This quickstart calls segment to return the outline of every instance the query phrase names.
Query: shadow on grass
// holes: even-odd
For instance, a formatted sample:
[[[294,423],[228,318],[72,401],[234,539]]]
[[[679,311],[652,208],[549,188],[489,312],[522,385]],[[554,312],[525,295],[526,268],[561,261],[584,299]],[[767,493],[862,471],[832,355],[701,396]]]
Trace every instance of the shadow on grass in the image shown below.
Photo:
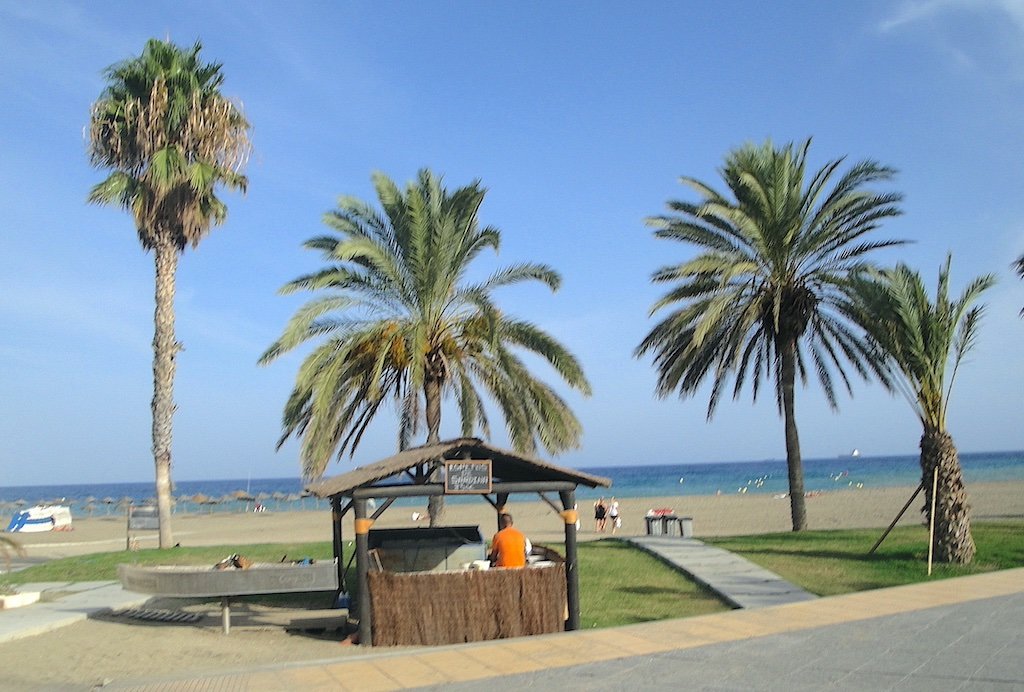
[[[677,588],[648,586],[629,586],[615,589],[616,592],[638,595],[647,596],[663,594],[676,595],[686,595],[683,591]]]
[[[727,546],[717,546],[741,555],[782,556],[801,558],[819,558],[870,563],[883,563],[889,561],[919,560],[924,553],[920,550],[904,550],[892,552],[869,554],[865,551],[864,553],[853,553],[845,551],[831,550],[788,550],[777,548],[764,548],[760,549],[742,548],[731,548]]]

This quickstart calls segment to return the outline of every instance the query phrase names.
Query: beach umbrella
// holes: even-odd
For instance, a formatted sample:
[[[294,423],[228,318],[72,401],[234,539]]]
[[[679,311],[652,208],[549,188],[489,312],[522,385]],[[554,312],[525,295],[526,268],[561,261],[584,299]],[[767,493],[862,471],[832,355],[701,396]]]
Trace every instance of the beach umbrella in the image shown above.
[[[96,508],[94,504],[90,502],[90,503],[86,504],[83,509],[88,512],[90,518],[91,517],[92,517],[94,512]]]
[[[107,513],[109,516],[111,506],[117,501],[112,497],[107,497],[103,498],[103,502],[107,509]]]
[[[84,504],[92,504],[96,502],[97,498],[91,495],[86,497],[83,501]]]
[[[246,502],[245,511],[247,514],[249,510],[249,502],[256,502],[256,497],[252,495],[247,491],[243,490],[237,490],[234,494],[233,499],[239,502]]]
[[[280,510],[282,501],[284,501],[286,497],[286,494],[280,491],[276,491],[271,494],[271,498],[275,500],[276,504],[276,509]]]
[[[27,505],[27,501],[23,499],[19,499],[14,503],[18,508],[23,507]]]
[[[209,514],[213,512],[213,507],[219,503],[219,501],[217,498],[210,496],[205,496],[205,500],[201,503],[208,507]]]

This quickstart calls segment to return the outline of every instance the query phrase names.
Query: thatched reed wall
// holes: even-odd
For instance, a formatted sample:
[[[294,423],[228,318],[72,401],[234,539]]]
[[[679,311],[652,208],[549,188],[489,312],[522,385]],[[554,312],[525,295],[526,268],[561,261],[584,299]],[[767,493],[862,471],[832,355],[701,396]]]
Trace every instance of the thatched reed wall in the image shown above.
[[[564,564],[550,567],[437,573],[372,573],[368,574],[372,614],[373,645],[441,645],[563,631],[566,602],[566,576]]]

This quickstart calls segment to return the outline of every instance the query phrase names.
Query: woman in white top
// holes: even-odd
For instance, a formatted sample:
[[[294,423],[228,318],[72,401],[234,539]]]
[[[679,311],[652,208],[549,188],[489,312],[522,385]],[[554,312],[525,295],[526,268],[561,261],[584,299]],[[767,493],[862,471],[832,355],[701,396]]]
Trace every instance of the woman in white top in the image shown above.
[[[621,522],[619,514],[619,504],[613,496],[610,503],[609,516],[612,526],[612,534],[614,535],[617,529],[621,527]]]

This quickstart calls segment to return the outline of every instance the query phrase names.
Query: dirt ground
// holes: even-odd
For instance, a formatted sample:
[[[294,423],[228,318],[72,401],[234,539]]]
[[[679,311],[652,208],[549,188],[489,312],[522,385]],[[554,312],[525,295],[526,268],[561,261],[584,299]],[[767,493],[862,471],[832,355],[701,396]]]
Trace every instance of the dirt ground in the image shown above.
[[[219,603],[182,606],[180,601],[164,602],[155,599],[146,605],[146,609],[179,610],[202,615],[196,623],[155,622],[114,615],[101,616],[61,628],[52,632],[0,644],[0,660],[4,661],[1,688],[10,690],[65,689],[94,689],[115,680],[151,679],[174,675],[222,672],[292,662],[331,659],[367,652],[350,644],[344,631],[335,629],[306,632],[285,629],[284,623],[309,616],[294,610],[258,606],[232,605],[232,630],[229,635],[222,634]]]

